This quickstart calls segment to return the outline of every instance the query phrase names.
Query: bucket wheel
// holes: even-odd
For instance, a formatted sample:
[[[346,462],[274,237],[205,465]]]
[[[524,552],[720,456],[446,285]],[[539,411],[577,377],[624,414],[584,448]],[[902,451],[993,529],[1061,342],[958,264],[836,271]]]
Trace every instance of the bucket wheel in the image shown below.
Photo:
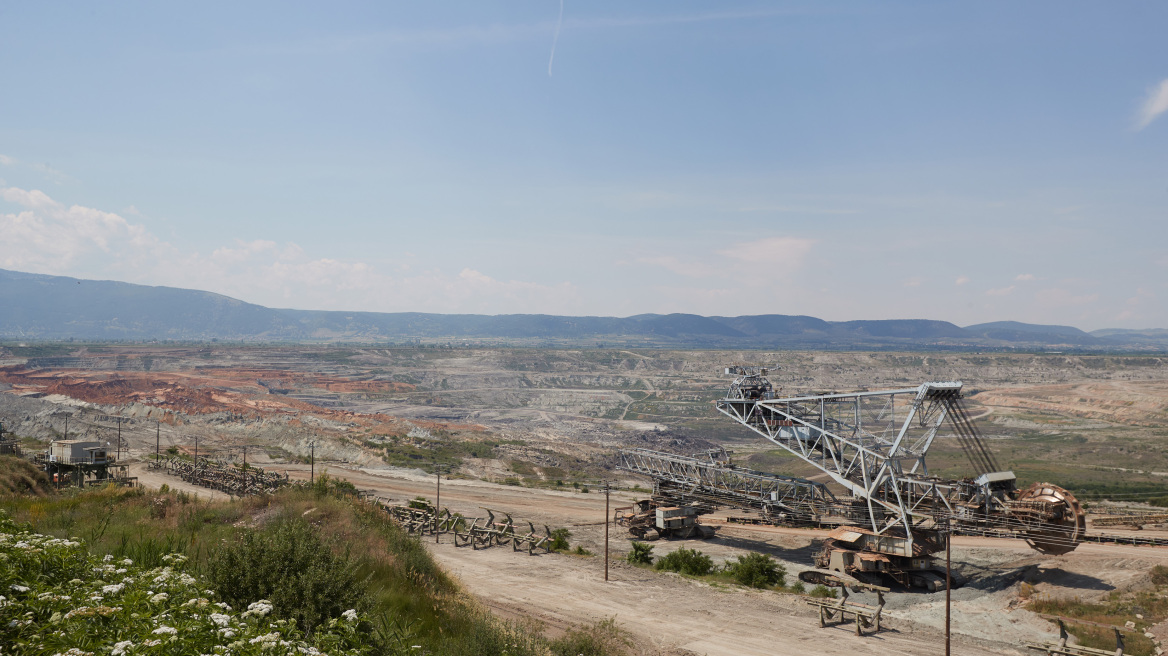
[[[1035,483],[1019,494],[1016,501],[1022,504],[1042,504],[1046,510],[1042,521],[1028,526],[1021,531],[1023,537],[1032,548],[1046,555],[1061,555],[1073,551],[1084,536],[1086,529],[1086,520],[1085,513],[1076,498],[1064,488],[1048,483]]]

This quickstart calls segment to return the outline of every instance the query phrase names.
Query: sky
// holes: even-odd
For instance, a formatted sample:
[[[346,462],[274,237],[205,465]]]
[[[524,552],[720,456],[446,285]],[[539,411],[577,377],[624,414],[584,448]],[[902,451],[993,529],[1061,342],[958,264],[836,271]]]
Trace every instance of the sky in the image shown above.
[[[1168,328],[1168,3],[1152,2],[589,2],[541,2],[0,3],[0,269],[209,290],[272,307],[339,310],[606,315],[683,312],[707,315],[804,314],[831,320],[929,318],[966,325],[1002,319],[1086,328]]]

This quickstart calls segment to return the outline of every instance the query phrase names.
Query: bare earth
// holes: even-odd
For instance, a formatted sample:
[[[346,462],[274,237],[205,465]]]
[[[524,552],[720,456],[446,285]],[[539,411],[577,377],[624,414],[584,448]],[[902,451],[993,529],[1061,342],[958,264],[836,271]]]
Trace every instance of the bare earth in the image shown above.
[[[553,633],[612,617],[632,637],[638,653],[667,655],[710,654],[837,654],[844,650],[858,654],[939,654],[943,644],[944,593],[890,593],[885,613],[887,631],[856,638],[852,624],[819,629],[817,615],[798,596],[711,584],[625,565],[622,560],[630,539],[614,526],[611,535],[610,583],[603,582],[603,558],[552,554],[531,556],[503,547],[480,550],[454,547],[448,535],[437,545],[425,540],[437,560],[498,616],[541,621]],[[1082,545],[1070,555],[1054,558],[1041,556],[1019,541],[959,537],[954,543],[954,567],[978,581],[953,593],[953,625],[955,654],[1021,654],[1024,642],[1053,639],[1053,625],[1017,606],[1017,584],[1025,578],[1049,594],[1070,593],[1086,597],[1138,584],[1151,566],[1168,561],[1168,549]],[[512,514],[516,521],[571,529],[573,543],[602,555],[605,502],[603,493],[560,492],[498,485],[475,480],[443,480],[441,505],[469,516],[485,516],[484,507]],[[768,553],[785,563],[790,578],[809,565],[814,539],[824,535],[816,530],[722,525],[717,538],[706,541],[657,541],[654,549],[658,555],[683,546],[699,549],[720,562],[751,550]],[[433,499],[435,478],[409,470],[367,469],[330,464],[327,472],[397,503],[419,496]],[[157,481],[144,476],[146,485],[162,484],[205,495],[209,491],[157,474]],[[307,479],[308,466],[292,465],[287,468],[292,478]],[[627,503],[633,496],[614,493],[611,506]],[[875,598],[857,595],[856,600],[874,604]],[[721,525],[717,514],[703,521]]]

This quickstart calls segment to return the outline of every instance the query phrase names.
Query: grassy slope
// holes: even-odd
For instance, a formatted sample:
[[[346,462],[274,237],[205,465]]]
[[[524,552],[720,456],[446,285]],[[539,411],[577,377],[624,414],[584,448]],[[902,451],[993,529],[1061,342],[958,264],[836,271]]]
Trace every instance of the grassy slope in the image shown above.
[[[620,645],[605,627],[573,633],[558,641],[545,641],[538,630],[497,621],[461,589],[437,566],[420,542],[386,520],[385,514],[353,499],[318,489],[294,488],[272,496],[217,503],[198,501],[181,493],[109,488],[46,497],[0,494],[0,504],[17,522],[28,522],[35,531],[59,537],[76,537],[85,541],[91,553],[130,558],[143,567],[161,566],[163,554],[173,551],[187,554],[194,569],[203,573],[209,554],[221,541],[281,516],[305,518],[326,535],[336,536],[358,556],[374,602],[371,614],[410,626],[415,640],[433,654],[469,655],[566,653],[620,654]],[[582,643],[591,647],[579,652]]]

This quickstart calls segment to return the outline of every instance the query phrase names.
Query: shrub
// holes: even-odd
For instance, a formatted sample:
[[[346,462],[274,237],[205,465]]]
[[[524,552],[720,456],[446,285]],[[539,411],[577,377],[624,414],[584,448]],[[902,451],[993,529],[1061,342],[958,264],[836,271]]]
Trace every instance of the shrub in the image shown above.
[[[237,541],[223,545],[210,555],[207,565],[208,579],[229,605],[242,609],[261,599],[271,600],[275,616],[294,621],[305,634],[311,635],[316,628],[341,615],[347,609],[368,607],[364,581],[358,574],[358,563],[347,550],[342,551],[333,540],[322,540],[315,529],[303,520],[285,518],[274,522],[262,529],[243,533]]]
[[[790,592],[797,594],[806,594],[806,589],[802,581],[797,581],[788,588]]]
[[[549,550],[560,552],[567,551],[570,547],[568,539],[571,535],[570,531],[566,528],[560,528],[553,530],[550,534],[551,540],[549,546]]]
[[[1156,585],[1168,585],[1168,567],[1161,565],[1155,565],[1150,572],[1151,581]]]
[[[582,546],[577,545],[573,553],[577,555],[588,556],[594,555],[593,553]]]
[[[640,565],[651,565],[653,561],[653,546],[643,542],[634,541],[632,544],[632,550],[626,555],[626,561],[631,564]]]
[[[230,608],[215,599],[204,583],[183,571],[187,557],[169,553],[162,558],[164,566],[148,569],[128,559],[90,556],[79,542],[29,532],[0,513],[0,581],[6,583],[0,643],[11,645],[3,653],[52,654],[111,653],[124,653],[129,645],[131,652],[165,654],[232,653],[257,655],[270,653],[269,647],[280,647],[279,653],[327,653],[339,656],[405,655],[409,651],[379,649],[367,640],[366,619],[351,609],[306,639],[297,627],[269,616],[273,606],[261,599],[247,608]]]
[[[659,558],[654,566],[658,570],[671,571],[696,576],[703,576],[709,574],[713,569],[713,563],[711,558],[696,550],[681,548],[671,553]]]
[[[740,585],[756,588],[768,588],[774,586],[781,586],[784,582],[786,573],[784,568],[773,560],[770,555],[758,553],[752,553],[738,556],[736,561],[726,562],[725,569]]]
[[[836,598],[837,594],[835,589],[822,585],[816,585],[809,593],[810,597],[829,598]]]

